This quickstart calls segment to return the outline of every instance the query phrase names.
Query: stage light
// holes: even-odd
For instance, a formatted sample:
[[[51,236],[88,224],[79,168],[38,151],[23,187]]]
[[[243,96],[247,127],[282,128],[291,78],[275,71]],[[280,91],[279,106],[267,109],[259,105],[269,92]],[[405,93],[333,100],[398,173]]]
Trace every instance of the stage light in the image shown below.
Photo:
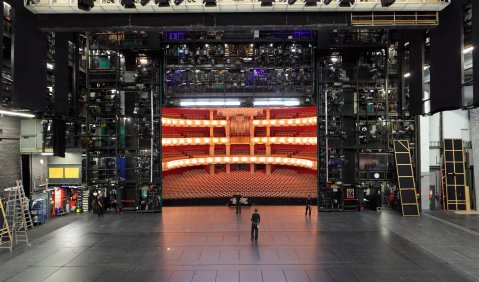
[[[323,4],[325,5],[329,5],[332,1],[333,0],[323,0]]]
[[[174,4],[176,5],[180,5],[183,1],[184,0],[174,0]]]
[[[77,5],[79,9],[86,11],[90,11],[94,6],[94,1],[92,0],[79,0]]]
[[[312,6],[317,6],[317,1],[315,0],[305,0],[305,6],[311,7]]]
[[[272,3],[275,2],[275,0],[261,0],[261,6],[266,7],[270,7],[274,4]]]
[[[217,6],[216,1],[217,0],[203,0],[203,5],[204,3],[205,7],[215,7]]]
[[[127,8],[131,9],[136,8],[136,6],[134,0],[121,0],[121,5],[125,8]]]
[[[472,46],[467,48],[466,47],[463,51],[463,54],[467,54],[472,52],[474,49],[474,47]]]
[[[339,7],[352,7],[350,6],[354,5],[355,1],[356,0],[339,0]]]
[[[395,3],[395,0],[381,0],[381,3],[382,7],[388,7]]]
[[[155,4],[156,4],[161,7],[166,7],[170,6],[169,1],[170,0],[155,0]]]
[[[288,4],[291,5],[295,4],[296,0],[288,0]]]
[[[151,1],[149,0],[140,0],[140,4],[143,6],[145,6]]]

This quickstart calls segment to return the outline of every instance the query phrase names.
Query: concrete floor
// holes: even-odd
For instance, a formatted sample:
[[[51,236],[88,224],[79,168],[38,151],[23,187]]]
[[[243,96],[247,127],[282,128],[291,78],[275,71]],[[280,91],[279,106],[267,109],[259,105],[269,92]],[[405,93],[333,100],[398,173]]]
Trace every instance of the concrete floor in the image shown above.
[[[472,281],[479,279],[479,250],[478,215],[470,216],[436,213],[429,213],[417,218],[404,218],[395,212],[375,212],[315,213],[310,217],[304,216],[304,207],[286,206],[260,207],[261,221],[259,241],[255,243],[250,241],[249,231],[252,208],[243,208],[242,215],[236,215],[233,208],[223,207],[177,207],[165,208],[163,214],[107,214],[99,220],[94,214],[70,215],[58,221],[54,220],[33,230],[31,246],[17,246],[13,253],[0,252],[0,281],[226,281],[242,281],[246,282],[265,281],[282,282],[307,281]]]

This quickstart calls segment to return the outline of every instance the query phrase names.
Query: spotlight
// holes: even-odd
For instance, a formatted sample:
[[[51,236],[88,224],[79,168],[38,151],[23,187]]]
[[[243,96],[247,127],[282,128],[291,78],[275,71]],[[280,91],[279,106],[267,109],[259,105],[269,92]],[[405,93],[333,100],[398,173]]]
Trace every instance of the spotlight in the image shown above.
[[[316,0],[305,0],[305,6],[310,6],[308,7],[313,6],[317,6],[317,4]]]
[[[260,0],[261,2],[261,6],[265,7],[269,7],[273,5],[273,2],[275,2],[275,0]]]
[[[323,4],[325,5],[329,5],[332,1],[333,0],[323,0]]]
[[[174,4],[176,5],[180,5],[184,0],[174,0]]]
[[[203,0],[203,5],[204,3],[205,7],[215,7],[217,6],[216,1],[217,0]]]
[[[395,0],[381,0],[381,3],[382,7],[388,7],[395,3]]]
[[[356,0],[339,0],[339,7],[352,7],[350,6],[354,5],[355,1]]]
[[[79,0],[78,3],[78,8],[85,11],[90,11],[94,6],[94,1],[92,0]]]
[[[130,9],[136,8],[136,6],[134,0],[121,0],[121,5],[125,8],[132,8]]]
[[[295,4],[296,0],[288,0],[288,4],[291,5]]]
[[[170,6],[169,1],[170,0],[155,0],[155,4],[156,4],[161,7],[166,7]]]
[[[140,4],[143,6],[145,6],[151,1],[149,0],[140,0]]]

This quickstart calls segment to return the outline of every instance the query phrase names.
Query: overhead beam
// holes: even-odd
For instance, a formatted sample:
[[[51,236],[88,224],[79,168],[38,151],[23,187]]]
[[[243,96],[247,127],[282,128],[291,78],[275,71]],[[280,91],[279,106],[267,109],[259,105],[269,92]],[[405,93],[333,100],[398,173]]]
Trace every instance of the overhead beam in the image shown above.
[[[347,27],[351,25],[351,18],[350,13],[264,13],[260,15],[251,13],[237,13],[193,14],[104,14],[100,16],[97,14],[64,14],[38,15],[38,26],[42,31],[55,32],[76,31],[125,31],[132,30],[159,31],[179,29],[184,30],[211,30],[220,28],[226,31],[231,30],[245,29],[249,30],[253,27],[259,29],[278,30],[286,28],[290,29],[305,28],[334,27]]]

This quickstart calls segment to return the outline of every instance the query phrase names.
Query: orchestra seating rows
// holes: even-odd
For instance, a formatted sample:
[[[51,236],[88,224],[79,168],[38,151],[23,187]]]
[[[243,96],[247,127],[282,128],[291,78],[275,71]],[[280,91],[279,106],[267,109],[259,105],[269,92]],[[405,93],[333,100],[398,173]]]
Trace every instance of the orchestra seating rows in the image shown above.
[[[300,174],[295,171],[286,169],[278,169],[269,175],[262,173],[254,173],[239,171],[228,173],[222,173],[210,175],[205,170],[193,170],[178,174],[165,176],[163,180],[163,196],[165,200],[174,199],[218,198],[229,198],[233,195],[239,192],[245,197],[252,198],[304,198],[307,194],[316,195],[316,176],[312,174]]]

